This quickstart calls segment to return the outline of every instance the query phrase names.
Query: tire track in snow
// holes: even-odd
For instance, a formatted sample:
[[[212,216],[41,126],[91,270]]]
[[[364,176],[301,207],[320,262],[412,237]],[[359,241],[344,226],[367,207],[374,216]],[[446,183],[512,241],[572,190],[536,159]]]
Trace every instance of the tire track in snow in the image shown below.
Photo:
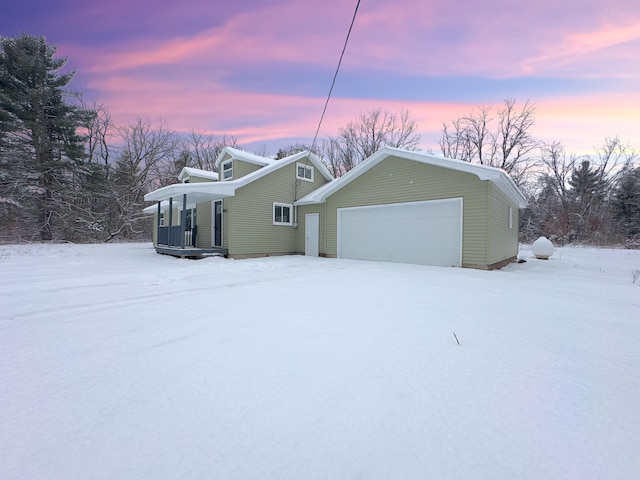
[[[232,288],[237,286],[267,284],[283,280],[289,280],[293,278],[306,278],[321,275],[330,272],[344,270],[344,267],[339,267],[310,272],[299,272],[256,279],[209,284],[197,287],[187,284],[181,289],[174,288],[176,281],[157,283],[145,283],[143,288],[162,287],[156,291],[144,294],[137,294],[124,297],[112,298],[107,291],[103,300],[92,300],[84,302],[60,303],[36,309],[30,309],[28,304],[25,311],[12,314],[9,320],[30,320],[34,321],[63,315],[70,316],[108,311],[128,310],[133,307],[143,307],[158,302],[178,299],[186,294],[192,296],[209,291],[213,292],[217,289]],[[115,282],[104,282],[83,287],[83,290],[96,288],[113,287],[120,291],[121,283]],[[75,293],[75,298],[82,298],[84,292],[70,292],[69,286],[45,290],[46,293]],[[264,273],[278,272],[276,270],[268,270]],[[202,278],[207,275],[197,275]],[[68,319],[73,322],[73,317]]]

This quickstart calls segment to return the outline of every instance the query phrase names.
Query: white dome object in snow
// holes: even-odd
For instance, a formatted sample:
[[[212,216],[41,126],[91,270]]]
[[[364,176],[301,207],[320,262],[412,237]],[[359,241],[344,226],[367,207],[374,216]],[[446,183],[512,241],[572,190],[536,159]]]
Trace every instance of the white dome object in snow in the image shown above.
[[[545,237],[539,237],[532,245],[532,251],[536,258],[546,260],[552,255],[554,251],[554,247],[551,241]]]

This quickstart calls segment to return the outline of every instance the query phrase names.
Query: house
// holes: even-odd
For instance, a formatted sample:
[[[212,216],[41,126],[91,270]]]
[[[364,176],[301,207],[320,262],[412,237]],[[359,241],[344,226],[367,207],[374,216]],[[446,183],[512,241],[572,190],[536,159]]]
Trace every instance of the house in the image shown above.
[[[516,258],[518,246],[518,210],[526,206],[525,198],[509,176],[502,170],[418,152],[385,147],[335,181],[316,156],[306,151],[277,161],[229,148],[223,150],[217,161],[219,181],[169,186],[148,194],[146,200],[161,201],[156,208],[158,218],[174,210],[171,199],[177,199],[181,213],[197,205],[198,213],[192,213],[198,232],[195,244],[201,248],[218,247],[230,257],[240,257],[295,253],[331,257],[490,269],[502,267]],[[180,225],[188,225],[188,215],[182,213]],[[213,232],[210,236],[200,233],[202,229]],[[178,216],[177,210],[168,225]],[[164,248],[156,242],[158,251]],[[222,213],[218,220],[215,212]]]
[[[179,176],[182,183],[167,186],[151,192],[145,196],[145,200],[157,202],[156,206],[146,207],[145,212],[154,214],[154,244],[158,252],[184,257],[195,257],[208,253],[218,253],[237,258],[271,255],[293,254],[298,252],[294,201],[334,179],[324,165],[313,153],[303,152],[278,160],[267,158],[226,146],[215,161],[219,174],[188,168],[183,169]]]

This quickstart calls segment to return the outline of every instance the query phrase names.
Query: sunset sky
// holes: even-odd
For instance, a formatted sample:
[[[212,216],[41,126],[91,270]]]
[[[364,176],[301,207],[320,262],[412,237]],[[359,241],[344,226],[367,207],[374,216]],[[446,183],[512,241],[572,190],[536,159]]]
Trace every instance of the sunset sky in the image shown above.
[[[436,150],[442,123],[468,113],[477,105],[498,105],[506,98],[514,98],[520,105],[528,99],[536,104],[536,123],[531,133],[539,139],[562,141],[569,152],[589,153],[607,137],[618,136],[640,149],[640,3],[636,0],[542,0],[518,3],[512,0],[362,0],[320,136],[337,135],[339,127],[371,108],[407,109],[420,128],[421,147]],[[0,36],[16,36],[23,33],[45,36],[78,72],[71,86],[89,100],[104,104],[117,124],[142,119],[163,119],[168,129],[179,131],[197,130],[236,136],[242,146],[274,153],[280,147],[299,141],[310,142],[315,132],[357,0],[258,0],[212,1],[114,0],[106,1],[70,0],[45,1],[3,0],[0,12]]]

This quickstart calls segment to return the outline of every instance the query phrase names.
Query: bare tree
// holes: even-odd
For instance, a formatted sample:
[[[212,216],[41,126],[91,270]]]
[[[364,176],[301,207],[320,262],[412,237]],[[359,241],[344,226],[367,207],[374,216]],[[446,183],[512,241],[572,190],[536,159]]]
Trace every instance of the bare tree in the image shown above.
[[[336,138],[329,138],[325,140],[324,139],[321,150],[321,154],[331,174],[336,178],[340,177],[346,172],[343,167],[341,160],[341,153],[340,155],[341,148],[339,140]]]
[[[535,121],[535,106],[528,100],[521,108],[517,108],[515,100],[507,98],[497,113],[497,126],[492,130],[491,107],[483,106],[467,115],[452,121],[451,124],[443,123],[443,132],[439,143],[442,153],[447,157],[481,164],[503,169],[509,174],[518,185],[523,185],[534,168],[539,165],[538,159],[534,154],[541,144],[531,136],[530,131]]]
[[[416,123],[411,118],[407,109],[394,112],[377,108],[364,113],[360,114],[357,119],[340,128],[338,137],[324,141],[323,152],[330,169],[335,176],[340,176],[350,170],[383,147],[387,146],[396,148],[415,149],[420,140]]]
[[[560,243],[577,241],[604,244],[613,241],[618,237],[619,224],[615,222],[612,212],[613,191],[622,176],[633,167],[638,155],[630,146],[622,143],[618,138],[605,138],[604,145],[595,147],[595,155],[567,155],[561,143],[557,142],[543,145],[541,152],[542,165],[544,169],[539,180],[539,190],[532,200],[529,221],[537,226],[540,233],[552,237]]]
[[[189,152],[190,158],[189,166],[204,170],[212,171],[216,171],[215,161],[224,147],[228,146],[237,148],[238,144],[237,138],[230,136],[217,137],[211,134],[198,130],[191,130],[184,142],[184,148]]]
[[[567,157],[564,147],[561,143],[556,141],[548,144],[541,145],[541,157],[543,165],[547,168],[544,176],[546,180],[546,184],[549,185],[555,195],[560,201],[566,210],[569,200],[568,182],[572,171],[573,171],[578,158],[575,154]]]
[[[134,237],[143,233],[146,219],[142,211],[144,204],[144,195],[154,188],[161,186],[164,173],[169,165],[173,163],[178,152],[179,142],[175,133],[166,129],[162,123],[156,127],[148,120],[139,119],[134,122],[125,126],[116,128],[122,145],[120,149],[111,183],[113,199],[113,206],[110,213],[109,232],[107,241],[118,235],[123,234],[128,237]]]
[[[110,114],[104,105],[93,102],[90,106],[81,101],[82,109],[88,113],[87,120],[85,125],[86,135],[85,134],[87,161],[89,163],[99,163],[108,167],[110,160],[110,145],[115,132],[113,123]]]
[[[629,143],[624,144],[620,139],[618,135],[614,137],[605,137],[604,144],[595,147],[595,158],[593,162],[597,167],[599,177],[603,179],[608,178],[613,183],[629,169],[633,167],[640,157],[639,152],[634,149]]]
[[[321,153],[320,151],[321,149],[316,146],[308,144],[302,143],[295,143],[279,149],[276,154],[275,159],[277,160],[282,159],[288,156],[293,155],[305,151],[311,151],[317,155]]]
[[[465,127],[465,121],[463,117],[452,121],[450,126],[445,122],[443,125],[443,133],[441,138],[438,143],[444,156],[447,158],[458,159],[464,161],[471,162],[476,155],[476,148],[469,131]]]

